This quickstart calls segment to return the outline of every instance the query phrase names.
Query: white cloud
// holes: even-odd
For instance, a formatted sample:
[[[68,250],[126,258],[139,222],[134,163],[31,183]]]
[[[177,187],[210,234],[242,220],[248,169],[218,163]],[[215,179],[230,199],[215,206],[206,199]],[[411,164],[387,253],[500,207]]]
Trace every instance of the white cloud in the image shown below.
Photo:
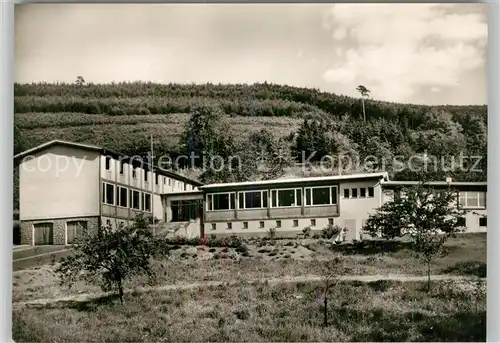
[[[339,4],[334,6],[326,18],[323,27],[331,31],[334,44],[344,46],[345,52],[344,57],[323,74],[324,81],[335,84],[346,94],[356,95],[355,88],[359,82],[371,89],[374,98],[392,101],[408,101],[415,90],[421,87],[451,87],[457,85],[462,72],[480,67],[485,64],[482,48],[485,44],[487,36],[487,26],[480,15],[475,13],[463,14],[443,12],[443,8],[452,9],[451,5],[429,4]]]
[[[334,31],[333,36],[335,40],[343,40],[347,35],[347,30],[345,28],[341,27],[339,28],[338,28]]]

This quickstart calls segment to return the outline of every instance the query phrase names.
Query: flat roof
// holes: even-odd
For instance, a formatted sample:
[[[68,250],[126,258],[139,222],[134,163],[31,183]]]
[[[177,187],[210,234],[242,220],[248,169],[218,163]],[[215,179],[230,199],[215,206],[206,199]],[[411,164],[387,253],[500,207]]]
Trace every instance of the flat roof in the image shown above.
[[[487,182],[451,182],[449,183],[445,181],[430,181],[425,183],[426,185],[435,186],[454,186],[458,187],[462,186],[477,187],[485,187],[487,186]],[[383,181],[381,182],[382,186],[411,186],[418,185],[420,181]]]
[[[215,188],[232,187],[258,186],[272,184],[285,184],[294,183],[313,182],[328,181],[347,180],[379,178],[388,178],[388,172],[378,172],[376,173],[367,173],[361,174],[341,175],[330,176],[312,177],[295,178],[285,179],[275,179],[271,180],[251,181],[244,182],[226,183],[220,183],[210,184],[199,187],[202,190]]]
[[[175,192],[164,192],[159,195],[163,196],[169,196],[186,195],[194,195],[201,194],[202,192],[202,191],[198,189],[196,190],[185,191]]]
[[[98,152],[102,155],[111,156],[117,158],[121,157],[125,161],[133,158],[135,156],[129,156],[123,153],[110,149],[93,145],[60,140],[52,140],[20,153],[14,156],[15,163],[18,163],[20,159],[36,153],[40,152],[53,146],[66,146],[74,148]],[[179,174],[152,166],[148,163],[143,163],[149,170],[153,169],[153,171],[161,175],[166,176],[192,184],[198,187],[204,184],[201,182],[188,178]]]

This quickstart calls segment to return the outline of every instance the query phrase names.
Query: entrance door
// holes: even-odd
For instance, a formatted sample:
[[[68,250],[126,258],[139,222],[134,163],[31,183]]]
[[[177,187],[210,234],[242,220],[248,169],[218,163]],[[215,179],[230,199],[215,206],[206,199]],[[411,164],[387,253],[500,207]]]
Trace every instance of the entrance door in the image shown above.
[[[345,221],[346,239],[347,241],[351,241],[355,239],[357,239],[356,228],[356,219],[346,219]]]
[[[51,223],[37,223],[39,224],[34,224],[35,241],[35,245],[52,245],[53,243],[53,224]]]
[[[171,221],[176,222],[180,222],[194,220],[202,215],[202,201],[197,199],[198,200],[189,200],[171,201],[172,219]]]
[[[67,223],[67,244],[72,244],[75,238],[80,237],[87,228],[87,222],[85,221],[73,221]]]

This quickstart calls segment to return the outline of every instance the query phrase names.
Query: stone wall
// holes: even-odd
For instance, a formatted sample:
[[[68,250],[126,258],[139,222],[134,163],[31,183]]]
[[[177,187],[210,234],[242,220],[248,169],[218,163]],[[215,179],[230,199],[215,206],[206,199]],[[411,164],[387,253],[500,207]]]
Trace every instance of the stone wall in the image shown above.
[[[21,221],[20,227],[21,235],[21,244],[26,245],[33,245],[33,225],[39,223],[53,223],[53,245],[65,245],[66,241],[66,223],[73,221],[87,221],[87,230],[97,230],[99,226],[99,217],[74,217],[72,218],[54,219]]]

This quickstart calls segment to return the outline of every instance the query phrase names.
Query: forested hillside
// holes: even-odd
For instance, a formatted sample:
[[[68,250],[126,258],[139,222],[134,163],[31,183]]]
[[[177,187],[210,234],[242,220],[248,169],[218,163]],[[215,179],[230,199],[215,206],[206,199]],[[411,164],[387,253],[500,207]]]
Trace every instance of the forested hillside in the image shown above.
[[[322,92],[318,90],[270,84],[238,85],[190,85],[142,83],[101,84],[15,84],[15,153],[53,139],[60,139],[101,145],[130,154],[146,154],[149,148],[149,136],[153,134],[158,153],[173,156],[194,151],[209,150],[211,154],[246,156],[241,163],[250,163],[243,172],[227,172],[217,175],[197,174],[204,181],[243,180],[276,177],[293,172],[294,162],[301,162],[302,153],[317,152],[309,161],[318,162],[323,155],[349,156],[363,159],[368,156],[374,156],[380,161],[374,164],[380,169],[394,170],[393,159],[404,160],[423,153],[444,158],[445,166],[451,164],[451,155],[459,162],[460,155],[483,157],[476,169],[483,168],[482,173],[468,170],[476,160],[468,158],[461,170],[432,170],[427,172],[429,177],[440,179],[450,175],[457,180],[486,180],[487,106],[428,106],[382,102],[374,100],[366,100],[366,123],[363,119],[362,105],[359,99]],[[265,155],[269,168],[262,172],[254,165],[256,154]],[[415,173],[400,169],[390,175],[395,178],[415,177]],[[380,160],[390,161],[382,166]]]

